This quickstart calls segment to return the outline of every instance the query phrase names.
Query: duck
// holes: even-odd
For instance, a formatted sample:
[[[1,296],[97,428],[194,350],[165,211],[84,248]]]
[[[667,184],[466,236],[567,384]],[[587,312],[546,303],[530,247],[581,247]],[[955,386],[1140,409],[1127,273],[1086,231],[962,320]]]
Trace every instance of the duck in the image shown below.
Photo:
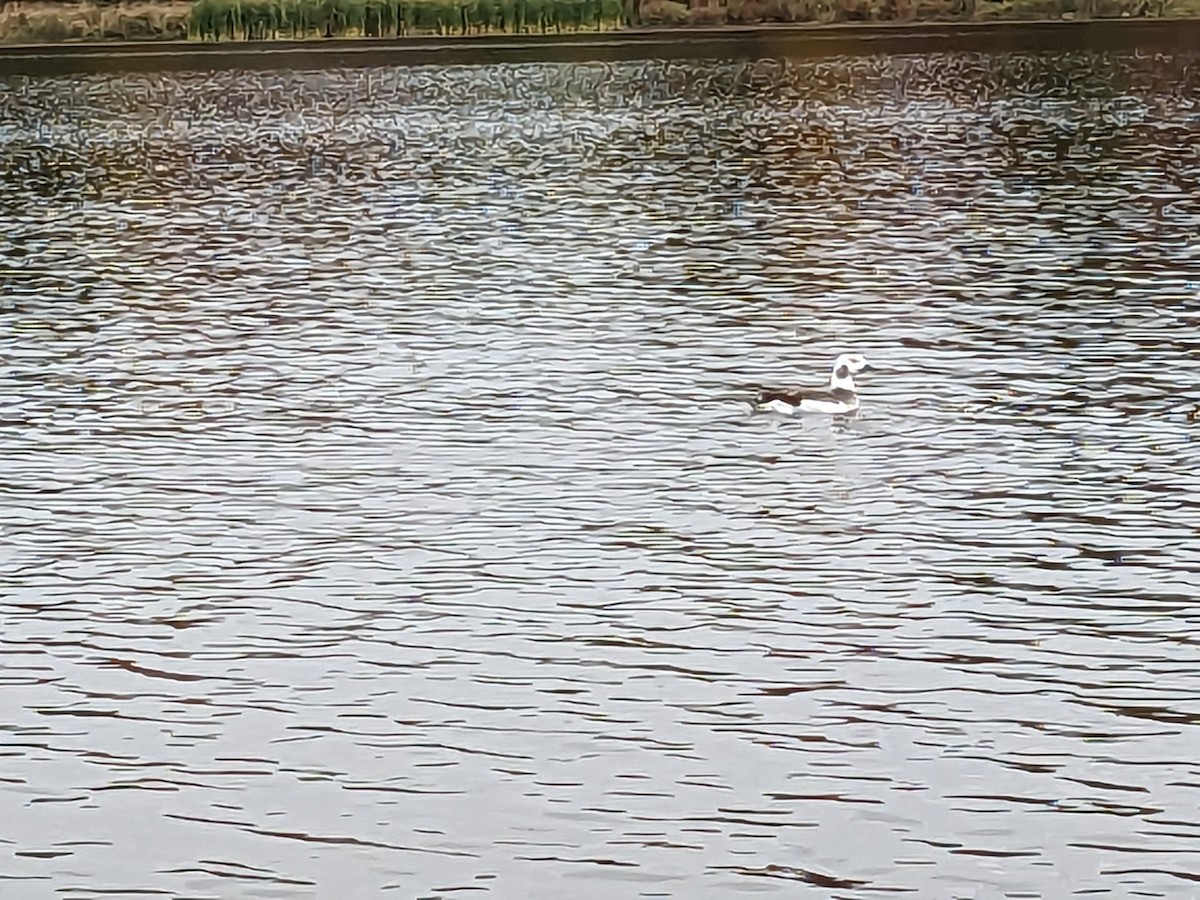
[[[833,364],[828,387],[823,389],[763,389],[756,397],[753,404],[755,411],[780,413],[786,415],[792,415],[798,412],[808,412],[832,414],[846,414],[859,409],[859,400],[854,375],[872,368],[861,353],[843,353],[836,358]]]

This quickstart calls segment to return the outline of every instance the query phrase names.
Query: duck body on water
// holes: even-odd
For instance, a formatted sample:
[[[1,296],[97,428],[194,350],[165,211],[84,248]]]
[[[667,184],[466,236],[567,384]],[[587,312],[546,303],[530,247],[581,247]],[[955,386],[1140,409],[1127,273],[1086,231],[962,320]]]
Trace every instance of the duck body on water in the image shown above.
[[[838,356],[834,362],[828,386],[821,389],[763,389],[754,400],[754,410],[791,415],[801,412],[832,414],[845,414],[857,410],[860,406],[854,375],[871,368],[864,356],[857,353],[846,353]]]

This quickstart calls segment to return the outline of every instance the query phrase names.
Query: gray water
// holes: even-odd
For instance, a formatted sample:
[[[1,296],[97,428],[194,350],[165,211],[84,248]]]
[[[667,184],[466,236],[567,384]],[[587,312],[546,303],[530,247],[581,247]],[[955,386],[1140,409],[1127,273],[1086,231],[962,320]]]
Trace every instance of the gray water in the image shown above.
[[[0,87],[0,387],[0,897],[7,898],[671,898],[916,896],[932,898],[1195,897],[1200,884],[1200,203],[1200,59],[1146,55],[888,57],[6,79]],[[748,412],[754,386],[819,382],[844,348],[869,355],[858,417],[785,419]]]

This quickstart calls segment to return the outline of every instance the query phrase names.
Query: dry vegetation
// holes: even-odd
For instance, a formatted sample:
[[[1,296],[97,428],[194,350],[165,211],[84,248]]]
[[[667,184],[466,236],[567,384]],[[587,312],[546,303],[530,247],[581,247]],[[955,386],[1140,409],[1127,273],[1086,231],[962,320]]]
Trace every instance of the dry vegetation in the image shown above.
[[[172,0],[138,0],[138,2],[105,4],[101,5],[91,2],[69,3],[45,2],[5,2],[0,10],[0,41],[50,42],[68,40],[133,39],[185,39],[192,3]]]
[[[814,22],[971,20],[1200,15],[1200,0],[689,0],[382,0],[126,0],[109,3],[6,0],[0,8],[0,41],[27,42],[118,39],[129,40],[199,39],[210,40],[318,36],[373,36],[507,32],[551,32],[611,29],[635,25],[668,26]]]

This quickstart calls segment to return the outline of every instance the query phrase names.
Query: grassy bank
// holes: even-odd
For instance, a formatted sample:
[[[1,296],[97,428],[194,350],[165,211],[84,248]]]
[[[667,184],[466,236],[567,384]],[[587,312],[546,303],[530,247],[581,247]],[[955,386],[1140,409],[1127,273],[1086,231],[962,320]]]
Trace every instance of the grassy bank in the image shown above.
[[[1200,16],[1200,0],[865,0],[555,0],[194,0],[124,0],[120,2],[8,2],[0,10],[0,41],[28,43],[109,40],[267,40],[280,38],[481,34],[488,33],[554,33],[611,30],[636,26],[739,25],[779,23],[894,22],[1075,19],[1133,17]]]

